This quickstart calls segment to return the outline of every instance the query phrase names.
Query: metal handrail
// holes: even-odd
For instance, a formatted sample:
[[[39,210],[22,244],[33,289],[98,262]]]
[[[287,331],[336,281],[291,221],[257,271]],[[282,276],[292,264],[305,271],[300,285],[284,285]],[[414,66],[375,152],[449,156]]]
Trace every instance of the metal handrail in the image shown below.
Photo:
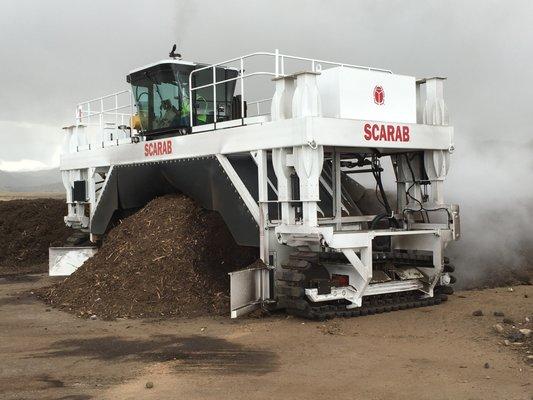
[[[266,55],[267,56],[275,56],[275,53],[265,52],[253,52],[255,53],[250,53],[243,56],[238,57],[220,62],[203,67],[194,70],[193,73],[219,66],[233,62],[244,59],[249,58],[256,56]]]
[[[267,115],[265,114],[261,114],[260,111],[260,104],[261,104],[272,101],[272,98],[268,98],[264,99],[253,101],[247,103],[249,108],[253,106],[254,105],[256,106],[257,116],[263,115]]]
[[[129,120],[134,112],[134,104],[131,90],[124,90],[96,98],[78,103],[76,110],[76,126],[99,127],[101,137],[99,142],[92,142],[92,144],[98,144],[98,146],[105,147],[107,131],[111,128],[116,129],[125,124],[130,125]],[[119,139],[116,139],[116,144],[119,145]],[[91,150],[91,143],[89,143],[89,150]],[[109,103],[114,102],[114,107]],[[111,140],[114,144],[115,139]],[[129,133],[131,138],[131,129]]]
[[[350,68],[361,69],[372,71],[388,73],[392,74],[393,72],[390,70],[373,67],[357,65],[353,64],[341,63],[323,60],[287,55],[283,54],[279,54],[279,56],[282,60],[286,58],[288,59],[292,59],[304,61],[310,61],[312,64],[312,71],[316,71],[316,64],[324,64],[333,65]]]
[[[109,109],[101,111],[94,112],[88,113],[84,113],[84,115],[80,118],[84,118],[91,117],[103,114],[104,115],[119,115],[130,116],[133,114],[129,113],[123,113],[113,112],[121,109],[128,108],[131,106],[127,105],[129,106],[124,106],[120,107],[117,109]]]
[[[100,116],[99,124],[103,126],[104,120],[104,116],[115,116],[115,124],[118,124],[118,119],[120,118],[123,123],[124,117],[133,115],[134,102],[132,100],[132,94],[131,90],[124,90],[96,98],[78,103],[76,110],[76,119],[77,123],[81,123],[83,120],[87,120],[87,124],[91,124],[91,117]],[[104,101],[114,98],[115,106],[110,108],[104,108]],[[128,96],[128,104],[119,105],[119,96],[123,99],[126,93]],[[130,109],[130,114],[118,111],[125,109]],[[95,106],[92,108],[98,108],[98,110],[91,110],[91,105]]]
[[[268,52],[258,52],[247,54],[243,56],[230,59],[193,70],[189,76],[189,102],[193,100],[193,92],[204,88],[213,87],[213,93],[214,105],[213,110],[215,115],[216,101],[216,85],[234,81],[240,81],[241,85],[241,102],[240,106],[241,110],[241,122],[244,126],[244,79],[254,76],[275,76],[273,77],[285,76],[285,60],[287,59],[311,62],[311,70],[315,72],[321,71],[323,64],[331,65],[335,66],[387,73],[392,73],[391,70],[365,66],[308,58],[282,54],[276,49],[274,53]],[[269,56],[275,58],[275,72],[271,72],[263,71],[246,74],[244,72],[244,60],[260,56]],[[228,64],[232,63],[240,61],[239,75],[236,77],[217,81],[216,76],[216,68]],[[194,87],[192,87],[192,79],[194,74],[208,69],[212,69],[212,83]],[[193,108],[192,103],[189,112],[190,124],[194,128]],[[213,123],[215,130],[217,121],[215,117]],[[249,103],[253,104],[257,103],[258,108],[261,101]]]
[[[121,91],[110,94],[100,97],[89,100],[82,102],[78,103],[78,106],[82,106],[81,105],[90,103],[98,101],[107,99],[108,98],[119,96],[119,95],[127,93],[131,94],[131,90],[127,89],[122,91]]]
[[[247,54],[243,56],[223,61],[200,68],[194,70],[193,73],[194,73],[211,68],[231,63],[243,59],[250,58],[256,56],[273,56],[275,57],[292,59],[304,61],[308,61],[325,64],[334,65],[352,68],[362,69],[381,72],[392,73],[391,70],[359,65],[329,61],[289,55],[285,54],[280,54],[277,48],[274,53],[270,52],[256,52]],[[236,77],[231,79],[237,79]]]
[[[322,70],[322,64],[387,73],[393,73],[390,70],[324,60],[281,54],[277,49],[273,52],[254,52],[193,70],[189,75],[189,101],[192,102],[193,92],[205,88],[212,87],[213,93],[213,111],[216,116],[217,90],[217,85],[236,81],[240,82],[241,95],[240,104],[241,125],[245,124],[244,114],[245,94],[244,79],[256,76],[265,76],[276,77],[285,76],[285,66],[286,60],[293,60],[311,62],[311,71],[318,72]],[[118,126],[120,120],[124,124],[125,118],[130,117],[134,114],[135,103],[132,99],[132,90],[123,90],[110,94],[78,103],[76,110],[76,123],[80,124],[84,119],[86,125],[91,125],[91,118],[99,117],[99,121],[93,125],[102,127],[106,124],[114,123],[104,121],[105,116],[115,116],[114,125]],[[260,56],[274,57],[274,71],[260,71],[248,73],[244,73],[244,61],[251,58]],[[238,72],[238,76],[217,81],[215,68],[239,61],[239,67],[235,68]],[[193,74],[212,69],[212,83],[193,87],[192,84]],[[260,104],[273,100],[270,98],[247,102],[249,106],[255,105],[257,109],[257,114],[260,115]],[[110,108],[104,108],[104,101],[114,98],[115,106]],[[128,104],[119,105],[119,95],[123,98],[126,93],[129,100]],[[194,127],[193,112],[194,108],[192,103],[189,111],[190,125]],[[215,130],[217,122],[215,117],[213,124]],[[118,110],[130,109],[129,113]]]
[[[244,74],[242,77],[243,79],[246,78],[253,76],[265,75],[276,76],[275,73],[263,71],[259,71],[261,72],[256,72],[248,74]],[[217,81],[216,84],[221,84],[236,80],[241,78],[228,78],[228,79]],[[191,90],[198,90],[204,88],[209,87],[213,85],[212,83],[208,84],[207,84],[195,87]]]

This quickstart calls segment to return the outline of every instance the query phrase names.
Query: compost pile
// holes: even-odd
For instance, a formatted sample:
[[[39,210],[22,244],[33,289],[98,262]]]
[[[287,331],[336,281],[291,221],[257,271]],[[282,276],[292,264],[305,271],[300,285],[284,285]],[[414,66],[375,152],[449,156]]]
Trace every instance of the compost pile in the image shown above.
[[[153,200],[138,212],[123,220],[109,232],[97,254],[83,264],[77,271],[60,283],[40,291],[38,295],[51,304],[84,317],[96,316],[103,319],[114,319],[119,317],[134,318],[188,317],[229,313],[229,281],[228,272],[247,266],[257,258],[256,248],[238,246],[218,213],[205,210],[185,195],[167,195]]]
[[[31,200],[22,200],[0,201],[0,275],[5,275],[47,271],[48,265],[48,246],[61,246],[74,231],[66,227],[63,218],[67,211],[64,200],[50,199],[33,199]]]

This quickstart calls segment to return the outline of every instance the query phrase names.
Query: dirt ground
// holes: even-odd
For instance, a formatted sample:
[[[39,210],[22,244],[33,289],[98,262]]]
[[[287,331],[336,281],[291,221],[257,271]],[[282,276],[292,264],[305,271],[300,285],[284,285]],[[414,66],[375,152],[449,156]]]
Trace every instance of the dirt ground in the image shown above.
[[[0,280],[0,399],[236,399],[332,399],[531,399],[533,394],[533,369],[513,344],[506,346],[492,328],[497,319],[491,314],[497,309],[517,321],[532,313],[533,286],[516,286],[512,292],[505,288],[463,292],[453,296],[443,305],[358,318],[313,322],[278,315],[261,319],[231,320],[225,317],[165,320],[119,320],[111,322],[78,318],[72,314],[49,308],[27,291],[51,283],[51,278],[39,274]],[[484,309],[484,317],[473,317],[472,311]],[[154,388],[145,388],[150,381]]]

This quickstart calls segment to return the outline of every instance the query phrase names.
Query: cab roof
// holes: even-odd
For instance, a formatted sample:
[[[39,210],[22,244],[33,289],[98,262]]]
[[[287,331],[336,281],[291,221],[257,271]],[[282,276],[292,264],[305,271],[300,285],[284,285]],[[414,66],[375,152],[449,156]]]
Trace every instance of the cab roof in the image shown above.
[[[169,59],[165,59],[146,65],[142,66],[128,72],[130,73],[127,74],[132,74],[158,65],[169,64],[173,64],[190,66],[194,66],[199,65],[196,63],[183,60]]]

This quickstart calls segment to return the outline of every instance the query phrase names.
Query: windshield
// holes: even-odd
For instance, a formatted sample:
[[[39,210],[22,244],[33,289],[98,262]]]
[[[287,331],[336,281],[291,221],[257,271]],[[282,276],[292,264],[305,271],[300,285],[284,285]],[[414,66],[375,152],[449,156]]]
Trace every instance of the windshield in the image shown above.
[[[190,108],[188,79],[193,67],[176,64],[162,64],[149,69],[131,74],[128,78],[131,84],[141,125],[142,131],[161,131],[189,126],[189,114]]]
[[[158,65],[130,74],[127,81],[131,83],[141,127],[141,132],[148,134],[164,133],[182,128],[190,128],[191,103],[194,125],[199,125],[225,121],[242,117],[235,113],[234,101],[235,81],[238,73],[235,69],[216,68],[216,76],[217,82],[224,82],[216,86],[216,99],[214,99],[213,87],[209,86],[213,81],[212,69],[205,69],[193,75],[193,87],[202,87],[193,91],[192,103],[189,98],[189,75],[195,67],[174,63],[169,63]]]

